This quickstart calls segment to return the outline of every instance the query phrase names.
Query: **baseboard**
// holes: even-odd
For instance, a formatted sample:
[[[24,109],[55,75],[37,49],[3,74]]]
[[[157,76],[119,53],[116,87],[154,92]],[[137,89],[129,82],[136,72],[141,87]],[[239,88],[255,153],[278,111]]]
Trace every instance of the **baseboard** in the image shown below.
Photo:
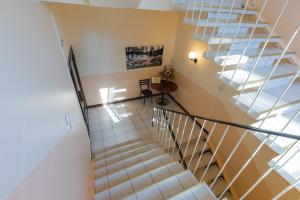
[[[138,96],[140,97],[135,97],[121,100],[109,102],[105,104],[99,104],[91,105],[87,106],[87,108],[91,108],[100,107],[104,105],[109,105],[114,104],[121,103],[125,102],[130,101],[141,99],[145,98],[142,96]],[[157,93],[155,94],[151,95],[153,96],[158,96],[163,94],[161,93]]]

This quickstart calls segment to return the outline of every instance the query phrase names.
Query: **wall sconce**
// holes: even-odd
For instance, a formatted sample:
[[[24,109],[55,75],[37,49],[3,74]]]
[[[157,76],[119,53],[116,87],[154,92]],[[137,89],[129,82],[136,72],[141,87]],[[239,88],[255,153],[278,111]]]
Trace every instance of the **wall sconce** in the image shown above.
[[[197,61],[198,53],[194,51],[191,51],[188,56],[190,60],[194,62],[196,64],[198,60]]]

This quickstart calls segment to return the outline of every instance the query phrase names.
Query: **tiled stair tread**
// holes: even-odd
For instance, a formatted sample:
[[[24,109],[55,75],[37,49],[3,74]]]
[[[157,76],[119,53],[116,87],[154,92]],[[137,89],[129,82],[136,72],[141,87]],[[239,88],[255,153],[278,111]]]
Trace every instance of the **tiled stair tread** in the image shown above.
[[[274,104],[281,95],[286,88],[288,86],[286,85],[282,86],[276,87],[275,88],[269,89],[264,90],[257,99],[254,105],[253,106],[252,111],[256,113],[261,113],[269,111],[273,106]],[[298,91],[300,90],[300,83],[294,83],[290,88],[286,94],[282,99],[276,106],[287,107],[291,106],[290,103],[297,102],[300,100],[300,95]],[[247,108],[249,108],[257,93],[255,92],[247,92],[249,93],[244,93],[240,98],[239,103]],[[235,99],[238,97],[236,96],[233,98]]]
[[[216,196],[215,196],[206,184],[202,183],[199,183],[197,184],[185,191],[174,196],[168,199],[171,200],[217,200]]]
[[[235,50],[230,50],[230,53],[229,52],[229,50],[220,50],[218,56],[220,57],[224,57],[225,60],[228,54],[228,52],[230,56],[239,56],[243,55],[244,49],[233,49]],[[263,52],[262,56],[279,56],[282,54],[283,50],[280,48],[266,48]],[[261,49],[247,49],[245,53],[244,52],[244,56],[251,57],[258,57],[261,51]],[[211,51],[209,52],[205,52],[204,56],[207,58],[215,58],[217,55],[217,51]],[[291,56],[295,55],[295,52],[286,52],[284,56],[284,58],[287,58]]]
[[[121,160],[129,158],[137,155],[143,153],[147,152],[152,149],[158,148],[157,144],[153,143],[150,143],[128,151],[126,151],[123,153],[118,154],[99,160],[98,159],[95,163],[95,168],[99,168],[103,167],[107,165],[111,165],[112,164],[120,161]]]
[[[212,153],[210,152],[205,152],[202,157],[200,163],[199,161],[198,167],[197,169],[202,168],[208,165],[212,157]],[[194,156],[194,157],[191,162],[189,168],[193,171],[194,171],[197,165],[198,160],[199,160],[199,156]],[[215,161],[215,157],[212,162],[212,165]],[[187,158],[187,163],[189,163],[189,158]]]
[[[94,156],[96,161],[104,158],[107,157],[112,156],[118,154],[122,152],[128,151],[132,149],[137,148],[146,144],[152,143],[154,141],[151,139],[147,139],[149,140],[138,140],[131,143],[126,144],[122,146],[118,146],[113,148],[113,149],[105,151],[101,153],[99,153]]]
[[[214,12],[229,13],[231,11],[232,14],[242,14],[244,13],[244,9],[235,7],[235,8],[232,9],[232,12],[230,7],[227,7],[223,6],[220,10],[220,6],[212,6],[210,9],[210,5],[205,5],[202,7],[202,11],[205,12],[209,11]],[[201,9],[201,5],[196,5],[194,8],[194,4],[189,4],[187,8],[187,5],[183,3],[179,3],[177,6],[178,9],[182,9],[187,10],[185,9],[191,10],[189,11],[196,9],[194,10],[199,11]],[[245,12],[245,14],[250,14],[254,15],[257,14],[257,10],[253,9],[247,9]]]
[[[95,180],[95,188],[97,192],[99,192],[105,190],[109,187],[112,187],[119,184],[127,181],[139,175],[146,173],[146,171],[150,171],[163,166],[172,162],[174,162],[173,161],[170,156],[166,154],[162,154],[162,155],[156,157],[145,161],[144,162],[140,162],[135,165],[125,168],[116,172],[102,177]],[[174,165],[172,169],[173,171],[180,170],[175,168],[174,169]]]
[[[229,21],[228,25],[226,19],[223,20],[219,19],[220,20],[212,19],[200,19],[200,20],[193,18],[195,19],[189,18],[185,18],[184,21],[184,23],[195,25],[200,27],[204,26],[209,27],[215,27],[223,26],[225,27],[227,23],[228,28],[229,27],[237,27],[239,26],[240,28],[249,27],[254,27],[256,22],[257,21],[253,21],[249,20],[245,21],[240,24],[239,21]],[[256,27],[259,28],[267,27],[269,25],[265,22],[259,22]]]
[[[212,190],[217,197],[225,190],[228,185],[228,184],[225,180],[224,178],[219,178],[214,185],[213,184]]]
[[[198,183],[196,179],[195,179],[190,171],[185,171],[170,177],[150,186],[143,189],[123,199],[132,199],[134,195],[135,196],[139,198],[137,199],[166,199],[171,197],[189,188]]]
[[[220,170],[221,169],[217,166],[219,165],[214,164],[210,166],[207,171],[203,179],[203,181],[207,183],[211,183],[216,177],[218,174]],[[202,177],[206,169],[207,168],[201,168],[196,171],[195,176],[198,180],[199,182]]]
[[[228,81],[232,80],[233,83],[240,85],[240,84],[244,84],[246,80],[251,72],[252,69],[241,69],[241,68],[236,71],[234,78],[232,79],[233,74],[234,74],[235,70],[231,70],[225,71],[223,73],[223,79]],[[263,66],[261,67],[257,67],[253,72],[249,78],[248,83],[257,82],[262,82],[268,77],[272,70],[273,70],[274,66]],[[290,64],[280,64],[277,68],[273,74],[272,78],[285,75],[290,75],[296,73],[299,69],[300,68],[296,65]]]
[[[248,34],[244,34],[240,33],[236,35],[236,37],[234,32],[233,34],[225,33],[227,34],[214,34],[216,35],[208,34],[204,35],[203,39],[209,43],[210,44],[217,44],[221,43],[224,44],[239,43],[245,43],[249,41],[249,43],[258,42],[266,42],[269,36],[270,35],[264,34],[253,34],[250,40],[249,39],[250,37],[251,35],[247,33]],[[278,36],[272,36],[269,41],[270,42],[279,42],[281,38]],[[198,33],[200,34],[197,34],[196,39],[198,39],[202,40],[202,33]],[[235,39],[234,40],[234,35],[235,37]]]
[[[177,162],[173,162],[162,166],[158,168],[147,171],[146,172],[142,174],[138,174],[136,177],[126,181],[118,185],[111,187],[108,189],[98,193],[95,196],[95,200],[100,199],[104,197],[107,193],[108,191],[111,195],[111,200],[115,199],[119,199],[123,197],[131,195],[133,192],[137,192],[141,188],[147,187],[158,182],[171,176],[175,175],[184,171],[184,170],[181,165]]]
[[[95,177],[97,178],[110,174],[115,173],[119,171],[139,163],[147,160],[151,160],[151,159],[162,155],[163,154],[164,154],[163,150],[159,148],[152,150],[135,156],[128,158],[124,160],[120,160],[120,161],[95,170]]]

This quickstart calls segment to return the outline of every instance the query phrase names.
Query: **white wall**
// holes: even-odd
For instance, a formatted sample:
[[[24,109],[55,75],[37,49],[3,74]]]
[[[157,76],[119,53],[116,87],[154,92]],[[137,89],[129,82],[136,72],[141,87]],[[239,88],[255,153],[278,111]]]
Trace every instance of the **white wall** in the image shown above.
[[[158,75],[163,67],[156,67],[144,68],[137,70],[127,70],[126,66],[125,47],[129,46],[152,45],[164,45],[163,65],[171,63],[175,41],[177,26],[178,14],[173,12],[169,12],[129,9],[101,8],[85,6],[71,5],[53,4],[51,6],[65,44],[65,53],[67,54],[69,49],[69,45],[72,44],[75,54],[88,104],[91,105],[102,103],[99,97],[99,91],[102,87],[120,89],[128,89],[121,97],[130,98],[138,96],[139,92],[138,80],[144,78],[150,78],[151,76]],[[105,78],[105,83],[102,82]]]
[[[9,199],[22,199],[39,200],[54,199],[58,200],[75,199],[81,200],[86,198],[88,166],[90,154],[87,134],[74,91],[68,70],[62,55],[50,13],[43,5],[34,0],[24,0],[22,1],[0,1],[0,50],[1,76],[0,80],[1,100],[1,110],[0,121],[1,125],[0,142],[0,199],[4,199],[10,195]],[[69,113],[72,121],[72,130],[67,133],[63,117],[64,113]]]

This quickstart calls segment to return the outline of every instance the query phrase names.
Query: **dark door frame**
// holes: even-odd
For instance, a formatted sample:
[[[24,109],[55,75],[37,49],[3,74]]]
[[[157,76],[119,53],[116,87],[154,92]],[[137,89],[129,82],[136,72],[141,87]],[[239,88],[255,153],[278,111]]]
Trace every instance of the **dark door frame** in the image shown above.
[[[69,70],[72,80],[75,91],[76,92],[79,103],[82,113],[86,126],[89,132],[88,113],[88,108],[81,81],[79,74],[75,57],[74,52],[72,46],[71,46],[69,51],[68,62],[68,66]]]

